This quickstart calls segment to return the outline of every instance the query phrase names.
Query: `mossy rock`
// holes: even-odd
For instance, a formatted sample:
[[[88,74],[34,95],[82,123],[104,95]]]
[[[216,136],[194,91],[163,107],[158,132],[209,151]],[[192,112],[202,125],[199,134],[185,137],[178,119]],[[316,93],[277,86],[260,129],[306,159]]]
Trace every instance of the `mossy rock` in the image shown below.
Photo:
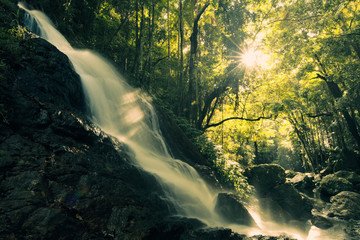
[[[259,165],[253,166],[246,169],[244,174],[248,179],[248,183],[254,186],[259,195],[264,195],[268,193],[275,187],[282,184],[286,182],[286,177],[284,168],[279,165],[275,164],[261,164]]]
[[[339,171],[333,174],[334,176],[343,178],[354,184],[359,184],[360,182],[360,175],[359,175],[354,172],[344,170],[340,170],[342,171]]]
[[[337,177],[337,176],[333,174],[325,176],[322,180],[321,180],[319,188],[322,194],[328,195],[329,196],[333,196],[343,191],[352,191],[353,189],[353,184],[349,181],[346,179],[341,177]]]

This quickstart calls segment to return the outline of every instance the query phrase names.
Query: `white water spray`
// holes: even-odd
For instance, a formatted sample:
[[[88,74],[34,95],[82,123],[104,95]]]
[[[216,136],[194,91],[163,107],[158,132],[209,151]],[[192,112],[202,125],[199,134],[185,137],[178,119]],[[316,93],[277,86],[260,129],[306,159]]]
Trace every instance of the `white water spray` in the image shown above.
[[[263,226],[261,231],[237,225],[226,225],[214,210],[217,193],[210,191],[206,184],[191,166],[170,156],[160,131],[158,120],[153,107],[148,101],[146,97],[126,83],[122,76],[117,72],[115,68],[99,55],[89,50],[73,49],[66,39],[56,29],[49,18],[42,12],[35,10],[28,10],[23,4],[18,5],[32,16],[26,19],[28,26],[36,26],[30,29],[51,43],[68,56],[76,71],[79,75],[93,116],[93,121],[106,132],[128,145],[135,156],[134,161],[145,170],[157,177],[159,181],[167,192],[169,200],[173,203],[177,210],[179,215],[199,219],[211,226],[230,227],[237,232],[250,234],[272,234],[289,232],[274,223],[270,227],[266,227],[256,212],[251,213],[258,225]],[[290,234],[299,239],[304,239],[299,235]],[[322,239],[320,238],[309,238],[309,240]],[[279,228],[276,232],[270,231]]]

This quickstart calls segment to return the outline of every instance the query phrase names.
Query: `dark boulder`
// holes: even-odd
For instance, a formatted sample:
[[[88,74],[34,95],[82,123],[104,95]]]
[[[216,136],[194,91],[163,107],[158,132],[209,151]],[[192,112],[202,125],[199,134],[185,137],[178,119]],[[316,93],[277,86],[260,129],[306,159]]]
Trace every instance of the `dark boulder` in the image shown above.
[[[281,208],[290,214],[293,219],[301,221],[305,221],[311,217],[311,212],[313,205],[312,201],[306,196],[301,194],[289,183],[287,183],[276,186],[269,195]]]
[[[334,216],[343,219],[348,220],[352,219],[356,220],[360,220],[360,194],[358,193],[348,191],[345,191],[341,192],[335,196],[331,197],[330,202],[331,200],[331,206],[329,210],[329,216]]]
[[[292,216],[286,211],[275,201],[271,198],[260,198],[259,200],[259,204],[261,211],[261,217],[266,221],[274,221],[278,223],[285,223],[289,222],[292,218]]]
[[[336,176],[337,175],[331,174],[326,176],[320,181],[320,183],[319,188],[320,192],[326,196],[333,196],[343,191],[352,191],[353,189],[353,184],[344,178]]]
[[[298,221],[305,223],[311,216],[311,211],[313,207],[313,201],[305,195],[300,193],[293,185],[291,182],[286,182],[286,176],[285,171],[281,166],[274,164],[263,164],[250,167],[246,169],[244,175],[248,177],[249,184],[254,185],[260,200],[260,208],[265,214],[264,216],[274,220],[280,223],[291,221]],[[305,183],[312,182],[311,178],[306,177],[305,173],[303,178],[296,182],[300,185],[304,182],[303,186],[304,188],[308,187]],[[312,192],[310,184],[308,191]],[[302,180],[306,179],[306,182]]]
[[[262,165],[257,165],[249,167],[245,170],[244,174],[248,179],[248,183],[254,186],[255,186],[257,193],[261,196],[262,196],[272,191],[273,188],[284,183],[285,183],[286,179],[285,170],[280,165],[274,164],[260,164]]]
[[[238,198],[238,197],[232,194],[226,193],[219,193],[217,199],[215,209],[220,216],[226,221],[233,224],[237,224],[249,226],[257,226],[257,225],[252,217],[244,206]]]

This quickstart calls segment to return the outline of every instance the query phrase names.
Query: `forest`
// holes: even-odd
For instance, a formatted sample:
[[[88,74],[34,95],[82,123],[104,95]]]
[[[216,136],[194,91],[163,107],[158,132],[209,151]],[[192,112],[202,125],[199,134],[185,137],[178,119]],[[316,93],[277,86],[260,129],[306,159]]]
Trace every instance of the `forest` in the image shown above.
[[[151,96],[154,102],[166,109],[178,122],[185,132],[196,144],[203,154],[226,174],[233,174],[239,164],[243,167],[253,164],[276,163],[287,169],[309,172],[319,172],[326,168],[335,169],[359,168],[360,131],[359,118],[360,86],[359,82],[360,46],[360,13],[359,0],[163,0],[30,0],[26,3],[46,12],[58,28],[76,48],[92,48],[114,62],[121,72],[133,86],[140,88]]]
[[[0,0],[0,238],[9,239],[220,239],[243,240],[277,239],[287,240],[360,239],[360,0],[27,0],[19,4],[17,0]]]

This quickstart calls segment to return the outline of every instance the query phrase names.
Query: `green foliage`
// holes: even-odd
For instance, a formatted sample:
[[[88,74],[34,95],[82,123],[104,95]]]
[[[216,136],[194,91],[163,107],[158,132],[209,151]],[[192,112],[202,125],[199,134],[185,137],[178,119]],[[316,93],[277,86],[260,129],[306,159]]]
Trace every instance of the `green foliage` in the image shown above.
[[[234,189],[238,196],[244,199],[248,193],[252,190],[251,189],[242,173],[243,171],[240,165],[234,162],[227,160],[221,152],[207,136],[197,129],[191,126],[185,119],[181,117],[176,117],[173,113],[172,115],[179,126],[193,143],[200,152],[204,158],[208,160],[211,164],[210,165],[220,178],[223,183],[227,184],[229,188]]]
[[[234,188],[237,194],[240,198],[246,198],[248,194],[252,192],[253,190],[249,184],[248,183],[245,176],[243,176],[243,170],[241,166],[237,163],[229,161],[230,160],[225,159],[223,155],[219,155],[214,164],[214,167],[217,171],[221,177],[223,182],[228,183],[229,187]]]
[[[199,11],[208,1],[203,0],[191,1],[185,0],[181,10],[178,0],[145,1],[131,0],[118,1],[110,0],[67,1],[63,0],[28,0],[35,7],[44,10],[74,46],[93,48],[112,59],[133,85],[145,89],[156,99],[160,100],[172,111],[180,126],[206,158],[210,160],[223,176],[237,176],[228,162],[233,161],[243,166],[251,164],[274,162],[290,169],[316,171],[340,161],[338,157],[345,150],[360,152],[344,114],[345,110],[359,127],[360,77],[360,42],[358,37],[360,33],[360,19],[359,0],[347,1],[338,0],[332,1],[309,0],[305,1],[272,1],[268,0],[254,1],[212,1],[198,22],[197,49],[191,56],[191,42],[194,20]],[[241,57],[248,47],[254,47],[269,56],[268,66],[248,68],[241,61]],[[22,33],[16,26],[16,10],[11,10],[14,28],[10,38],[18,39],[12,43],[7,41],[9,32],[1,30],[0,40],[14,50],[14,56],[19,56],[20,52],[16,53]],[[255,119],[261,117],[272,118],[267,120],[251,121],[235,120],[226,122],[217,127],[205,129],[210,125],[235,116],[246,119]],[[194,87],[190,90],[190,59],[194,60]],[[328,82],[340,89],[341,97],[335,98],[331,93]],[[0,68],[4,69],[8,63],[0,58]],[[0,0],[9,6],[9,0]],[[184,23],[180,29],[180,19]],[[327,78],[327,83],[319,75]]]
[[[6,11],[0,11],[0,16],[2,20],[0,24],[0,79],[6,78],[6,75],[9,75],[8,66],[11,65],[18,65],[21,63],[24,53],[24,43],[26,40],[26,32],[25,28],[19,25],[20,14],[19,10],[14,3],[4,0],[0,2],[2,8],[6,9]]]

